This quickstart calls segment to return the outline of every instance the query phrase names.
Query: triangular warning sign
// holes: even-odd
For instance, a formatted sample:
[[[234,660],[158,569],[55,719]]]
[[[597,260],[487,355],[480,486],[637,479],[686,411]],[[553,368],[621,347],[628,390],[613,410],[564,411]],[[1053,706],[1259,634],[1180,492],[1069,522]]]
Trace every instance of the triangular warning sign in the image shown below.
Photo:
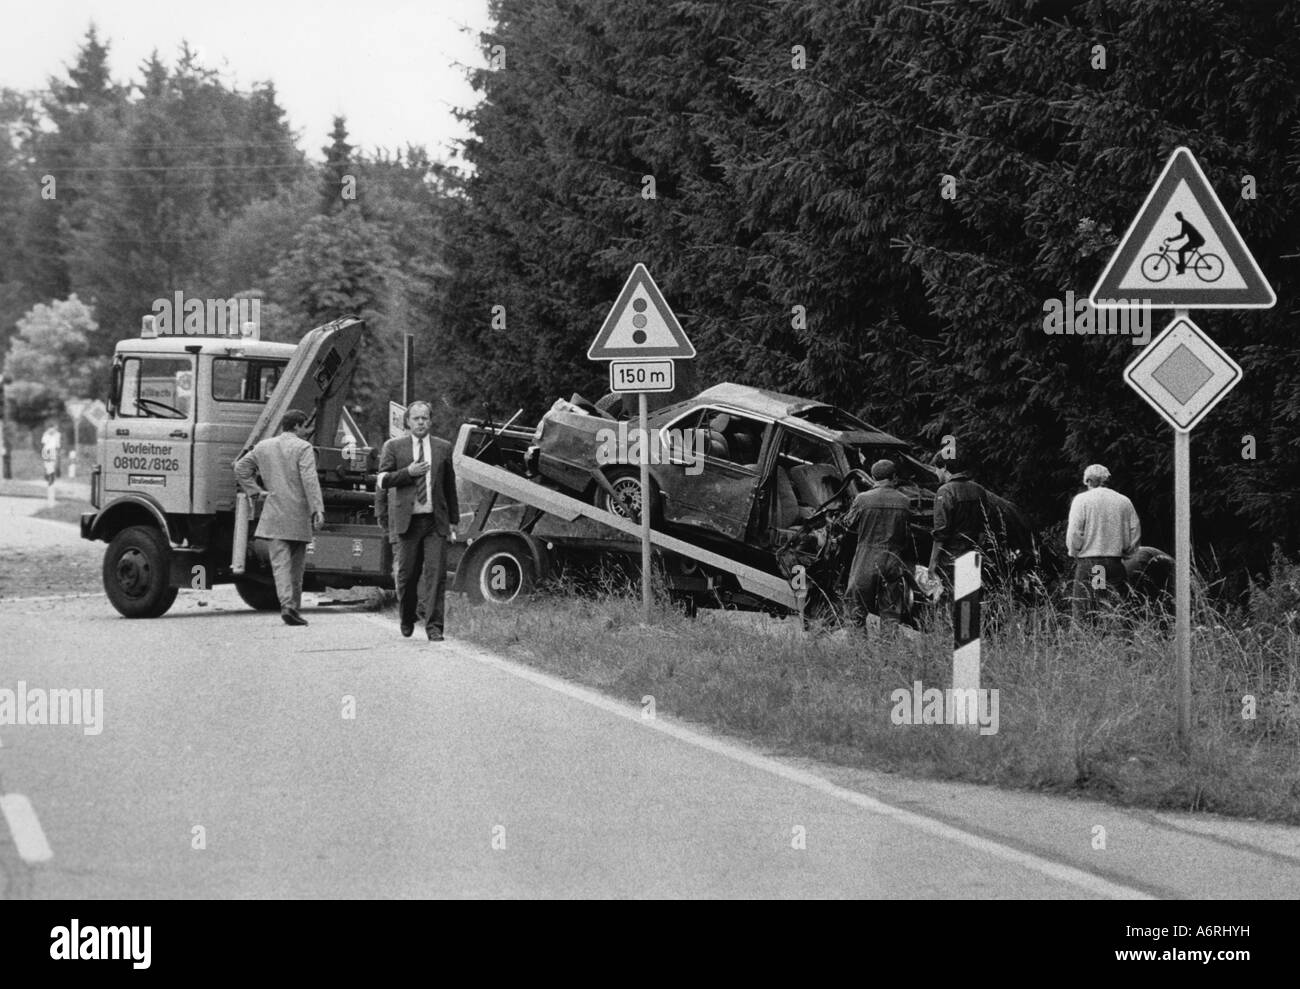
[[[1154,308],[1271,308],[1277,298],[1189,149],[1181,146],[1175,150],[1092,291],[1089,299],[1096,308],[1134,308],[1144,305]]]
[[[588,351],[588,358],[594,360],[648,358],[694,358],[696,353],[659,289],[643,264],[637,263]]]

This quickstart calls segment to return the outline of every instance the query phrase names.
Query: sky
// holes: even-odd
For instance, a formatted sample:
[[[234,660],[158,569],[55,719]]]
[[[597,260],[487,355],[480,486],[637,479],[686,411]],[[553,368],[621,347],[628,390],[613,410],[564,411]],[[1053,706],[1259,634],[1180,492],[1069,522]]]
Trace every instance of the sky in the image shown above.
[[[476,34],[489,26],[486,0],[159,0],[0,0],[3,55],[0,59],[0,86],[23,90],[44,88],[51,74],[64,77],[92,20],[108,50],[113,81],[139,80],[138,66],[155,48],[166,62],[174,63],[183,39],[198,52],[200,64],[221,70],[227,82],[246,90],[255,82],[274,81],[280,103],[308,156],[319,161],[335,115],[346,115],[350,142],[368,151],[381,147],[393,150],[422,143],[436,159],[451,160],[451,142],[468,134],[464,125],[454,119],[453,108],[470,106],[476,97],[459,66],[483,66]]]

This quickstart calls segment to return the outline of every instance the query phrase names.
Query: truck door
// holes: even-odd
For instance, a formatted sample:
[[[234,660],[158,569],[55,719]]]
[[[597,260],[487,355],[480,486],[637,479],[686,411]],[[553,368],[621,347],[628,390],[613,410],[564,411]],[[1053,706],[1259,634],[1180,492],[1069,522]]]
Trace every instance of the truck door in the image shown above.
[[[705,407],[692,412],[663,428],[660,433],[661,448],[668,450],[693,449],[693,456],[674,455],[654,472],[663,496],[665,521],[706,529],[739,541],[746,538],[760,477],[759,464],[764,442],[770,427],[769,423],[720,408]],[[698,447],[702,441],[704,448],[702,454]]]
[[[146,495],[156,501],[165,513],[186,513],[190,512],[191,452],[193,435],[195,370],[193,355],[124,354],[116,371],[118,399],[115,415],[104,424],[103,491]]]

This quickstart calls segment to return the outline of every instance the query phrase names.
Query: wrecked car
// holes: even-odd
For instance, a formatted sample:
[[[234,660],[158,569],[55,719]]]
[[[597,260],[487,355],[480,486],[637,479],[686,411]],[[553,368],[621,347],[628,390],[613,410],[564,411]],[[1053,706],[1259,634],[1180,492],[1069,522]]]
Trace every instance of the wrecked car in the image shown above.
[[[911,499],[916,560],[923,564],[929,556],[934,494],[940,482],[935,469],[916,457],[909,443],[830,404],[726,382],[647,416],[647,437],[640,437],[638,422],[621,419],[577,395],[556,402],[537,427],[525,458],[526,471],[609,512],[637,521],[648,503],[652,527],[670,532],[743,563],[790,577],[801,564],[809,580],[809,610],[837,610],[856,536],[836,524],[857,494],[870,488],[869,465],[883,457],[898,464],[899,489]],[[1017,553],[1032,551],[1032,534],[1015,506],[991,493],[1004,542]],[[637,453],[643,443],[647,447],[650,479],[648,497],[643,497]]]

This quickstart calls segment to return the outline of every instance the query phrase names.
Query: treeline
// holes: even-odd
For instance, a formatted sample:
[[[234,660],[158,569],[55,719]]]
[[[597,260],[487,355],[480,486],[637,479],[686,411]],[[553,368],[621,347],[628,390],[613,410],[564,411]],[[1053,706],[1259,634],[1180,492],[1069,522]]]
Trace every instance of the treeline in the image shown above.
[[[1275,542],[1294,554],[1300,542],[1300,365],[1293,310],[1300,193],[1300,10],[1291,5],[1199,0],[1028,3],[815,0],[643,3],[626,0],[493,0],[495,30],[482,41],[491,66],[475,75],[484,100],[474,111],[467,155],[476,169],[448,229],[454,280],[439,346],[463,372],[454,398],[537,415],[557,394],[603,392],[604,367],[585,360],[585,350],[633,263],[646,262],[699,351],[686,387],[727,379],[823,398],[935,450],[948,433],[981,462],[983,477],[1045,524],[1062,519],[1086,463],[1103,461],[1140,508],[1149,543],[1172,548],[1172,433],[1120,378],[1136,350],[1129,338],[1045,334],[1045,302],[1087,293],[1174,146],[1192,147],[1281,300],[1272,312],[1201,312],[1196,319],[1245,369],[1245,379],[1196,432],[1192,445],[1198,553],[1225,573],[1263,567]]]
[[[184,47],[173,65],[154,54],[128,84],[113,81],[108,48],[91,28],[64,77],[53,79],[42,93],[0,92],[0,225],[7,239],[0,257],[0,354],[4,354],[10,420],[29,427],[58,412],[66,398],[103,397],[114,342],[136,334],[153,301],[180,292],[195,298],[259,297],[264,338],[294,341],[315,324],[349,312],[362,315],[374,331],[354,399],[361,422],[383,438],[389,398],[400,398],[401,334],[412,332],[426,354],[436,308],[446,287],[442,234],[446,198],[456,178],[419,148],[363,154],[348,142],[345,121],[336,118],[322,166],[308,161],[269,82],[238,90]],[[65,378],[43,376],[51,360],[68,368]],[[432,386],[435,368],[426,368],[422,385]]]

